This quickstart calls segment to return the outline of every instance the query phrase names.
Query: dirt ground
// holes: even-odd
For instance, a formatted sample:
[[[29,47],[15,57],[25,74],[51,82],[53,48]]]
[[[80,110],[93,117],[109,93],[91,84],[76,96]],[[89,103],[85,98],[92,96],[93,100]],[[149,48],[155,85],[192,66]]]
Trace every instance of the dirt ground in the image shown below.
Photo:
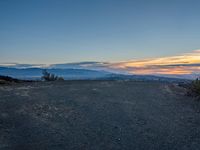
[[[82,150],[86,149],[91,150],[187,150],[200,150],[200,102],[184,95],[185,90],[173,84],[154,82],[115,81],[66,81],[64,82],[43,82],[23,83],[5,86],[0,86],[0,150]]]

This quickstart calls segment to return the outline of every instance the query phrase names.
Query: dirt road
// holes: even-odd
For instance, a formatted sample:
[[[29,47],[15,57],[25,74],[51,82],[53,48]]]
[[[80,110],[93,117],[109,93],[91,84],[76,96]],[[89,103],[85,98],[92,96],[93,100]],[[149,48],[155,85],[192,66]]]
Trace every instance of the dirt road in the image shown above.
[[[26,83],[0,87],[0,150],[74,150],[78,149],[99,150],[158,150],[200,150],[200,102],[194,100],[188,97],[184,96],[184,90],[173,85],[163,83],[147,82],[119,81],[66,81],[61,83],[54,82],[44,83],[40,82],[36,83]]]

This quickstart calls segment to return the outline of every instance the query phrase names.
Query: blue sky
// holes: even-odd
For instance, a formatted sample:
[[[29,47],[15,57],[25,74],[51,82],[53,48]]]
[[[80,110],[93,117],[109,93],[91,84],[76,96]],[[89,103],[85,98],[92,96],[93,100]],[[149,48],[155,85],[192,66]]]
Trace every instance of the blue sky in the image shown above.
[[[200,48],[200,8],[200,0],[0,0],[0,63],[8,62],[27,63],[40,63],[47,64],[72,62],[91,61],[111,62],[126,61],[138,59],[173,56],[184,53],[188,53]]]

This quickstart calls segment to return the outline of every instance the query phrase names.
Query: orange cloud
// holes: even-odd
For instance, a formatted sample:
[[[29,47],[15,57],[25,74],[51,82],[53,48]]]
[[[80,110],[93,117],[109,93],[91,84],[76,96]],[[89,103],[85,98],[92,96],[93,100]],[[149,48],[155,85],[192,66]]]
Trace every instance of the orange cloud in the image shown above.
[[[200,50],[196,50],[190,53],[186,53],[181,55],[168,57],[155,58],[138,60],[129,61],[116,63],[110,65],[109,67],[115,69],[119,69],[127,72],[133,74],[164,74],[171,75],[175,74],[178,75],[185,74],[200,73]]]

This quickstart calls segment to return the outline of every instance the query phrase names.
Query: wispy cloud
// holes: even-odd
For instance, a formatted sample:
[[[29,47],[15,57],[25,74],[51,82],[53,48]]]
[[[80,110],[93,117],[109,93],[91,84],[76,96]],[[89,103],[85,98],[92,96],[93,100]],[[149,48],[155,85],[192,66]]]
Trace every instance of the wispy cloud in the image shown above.
[[[175,75],[198,73],[200,73],[200,50],[195,50],[195,51],[176,56],[165,57],[146,59],[138,60],[128,61],[111,64],[110,65],[109,67],[115,69],[119,69],[132,74],[163,74],[170,75],[177,74]]]
[[[50,66],[51,65],[41,64],[26,64],[12,63],[0,63],[0,67],[4,67],[15,68],[25,69],[26,68],[45,68]]]

